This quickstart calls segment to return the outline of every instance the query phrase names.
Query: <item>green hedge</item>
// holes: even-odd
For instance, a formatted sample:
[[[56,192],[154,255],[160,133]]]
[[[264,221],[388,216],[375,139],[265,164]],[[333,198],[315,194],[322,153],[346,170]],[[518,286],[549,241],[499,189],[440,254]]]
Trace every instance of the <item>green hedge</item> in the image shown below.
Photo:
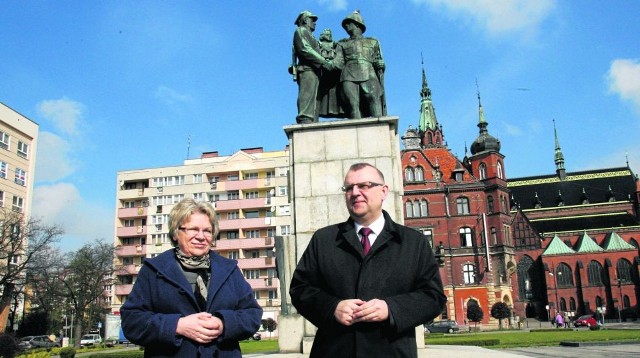
[[[129,350],[127,351],[115,352],[111,353],[93,354],[87,356],[85,357],[92,358],[140,358],[144,357],[144,351],[142,350]]]

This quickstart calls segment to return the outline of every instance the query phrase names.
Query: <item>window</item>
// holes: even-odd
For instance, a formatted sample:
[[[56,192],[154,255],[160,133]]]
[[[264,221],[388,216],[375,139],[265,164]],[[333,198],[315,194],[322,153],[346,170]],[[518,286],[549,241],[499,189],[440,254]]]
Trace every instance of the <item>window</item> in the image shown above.
[[[461,247],[471,247],[473,246],[472,239],[472,232],[470,228],[465,227],[459,229],[460,238],[461,242]]]
[[[135,226],[135,221],[132,219],[127,219],[123,221],[123,226],[126,227],[131,227]]]
[[[632,266],[630,262],[625,259],[621,259],[617,261],[616,266],[616,272],[617,278],[620,282],[627,283],[631,283],[632,281]]]
[[[267,228],[266,234],[267,232],[267,237],[275,237],[276,233],[275,229],[273,228]]]
[[[571,297],[569,301],[569,310],[572,311],[576,311],[577,309],[576,301],[575,298]]]
[[[409,182],[413,182],[414,180],[414,173],[412,168],[408,167],[405,170],[405,181]]]
[[[204,197],[204,193],[200,193],[202,192],[198,193],[193,193],[193,199],[196,201],[203,201]]]
[[[475,284],[475,268],[473,264],[465,264],[463,267],[463,271],[464,283],[467,284]]]
[[[28,154],[28,144],[24,143],[26,142],[18,141],[17,150],[17,154],[22,157],[25,158],[27,158]]]
[[[227,213],[227,220],[231,220],[238,219],[239,217],[239,212],[237,211],[232,211]]]
[[[457,211],[458,215],[467,215],[470,213],[469,206],[469,202],[468,198],[464,197],[460,197],[456,199]]]
[[[421,216],[423,217],[427,217],[428,215],[428,206],[427,201],[423,199],[423,200],[420,201],[420,206]]]
[[[230,200],[238,200],[239,198],[239,191],[230,191],[228,192],[227,193],[227,199]]]
[[[26,186],[26,171],[22,170],[24,169],[16,168],[15,171],[15,180],[14,178],[15,183],[19,185]]]
[[[122,264],[125,265],[132,265],[133,263],[133,257],[123,257],[122,260]]]
[[[424,179],[424,174],[422,167],[416,167],[414,170],[415,181],[423,181]]]
[[[135,208],[135,202],[133,201],[124,201],[123,204],[123,208]]]
[[[12,210],[17,212],[21,212],[23,211],[24,199],[20,197],[14,195],[12,205]]]
[[[245,253],[245,257],[248,258],[259,258],[260,256],[260,251],[258,250],[247,250]]]
[[[286,186],[279,186],[278,189],[278,196],[287,196],[288,194],[288,187]]]
[[[258,279],[260,276],[260,270],[255,269],[253,270],[245,270],[244,275],[246,279]]]
[[[21,260],[21,255],[15,254],[17,255],[11,255],[10,264],[15,265],[19,265]]]
[[[290,206],[288,205],[278,206],[278,215],[282,216],[286,216],[290,215]]]
[[[235,260],[238,260],[239,256],[239,255],[238,251],[229,251],[227,254],[227,258]]]
[[[432,229],[422,229],[420,230],[425,237],[425,238],[429,243],[432,248],[433,248],[433,233]]]
[[[2,131],[0,131],[0,148],[6,149],[7,150],[9,149],[10,139],[9,135],[6,133]]]
[[[419,201],[414,201],[413,204],[413,216],[416,217],[420,217],[420,205]]]
[[[593,260],[589,262],[587,269],[588,281],[590,286],[602,286],[603,283],[602,280],[603,269],[602,266],[599,262]]]
[[[481,163],[479,166],[479,174],[480,180],[483,180],[487,178],[487,168],[485,163]]]
[[[167,177],[160,177],[152,178],[152,186],[157,187],[171,186],[182,185],[184,184],[184,176],[169,176]]]
[[[276,299],[278,298],[277,291],[275,290],[269,290],[268,293],[268,299]]]
[[[498,178],[503,179],[504,179],[504,176],[502,164],[500,161],[498,161],[496,170]]]
[[[413,217],[413,205],[411,201],[407,201],[405,204],[406,217],[409,218]]]
[[[244,174],[244,178],[245,180],[254,179],[258,179],[258,173],[256,172],[252,173],[246,173]]]
[[[2,191],[0,191],[0,207],[4,207],[4,192]]]
[[[501,195],[500,198],[501,211],[504,213],[508,213],[509,212],[507,203],[506,199],[504,195]]]
[[[567,310],[566,300],[564,298],[560,298],[560,310],[564,312],[568,311]]]
[[[249,192],[245,192],[245,199],[255,199],[259,198],[259,194],[258,191],[251,191]]]
[[[202,183],[203,179],[203,175],[201,174],[194,174],[193,177],[193,183]]]
[[[281,235],[290,235],[290,226],[288,225],[283,225],[279,227],[281,228],[280,229]]]
[[[490,232],[491,238],[493,245],[497,245],[497,231],[495,227],[491,227]]]
[[[239,179],[239,175],[237,174],[230,174],[227,176],[227,180],[230,181],[238,181]]]
[[[489,214],[492,214],[494,211],[494,201],[493,196],[488,196],[487,199],[487,210]]]
[[[165,215],[152,215],[151,220],[152,225],[164,224],[168,223],[168,219],[169,215],[167,214],[163,214]]]
[[[258,230],[247,230],[246,233],[246,238],[259,238],[260,236],[260,231]]]
[[[239,232],[237,231],[230,231],[226,233],[227,239],[238,239],[239,237]]]
[[[6,180],[8,168],[8,164],[6,162],[2,161],[0,161],[0,178],[5,178]]]
[[[565,287],[574,287],[573,279],[572,274],[572,270],[567,264],[561,263],[556,270],[557,275],[556,278],[558,287],[562,288]]]
[[[257,210],[246,210],[245,213],[244,217],[248,219],[253,218],[259,218],[259,211]]]

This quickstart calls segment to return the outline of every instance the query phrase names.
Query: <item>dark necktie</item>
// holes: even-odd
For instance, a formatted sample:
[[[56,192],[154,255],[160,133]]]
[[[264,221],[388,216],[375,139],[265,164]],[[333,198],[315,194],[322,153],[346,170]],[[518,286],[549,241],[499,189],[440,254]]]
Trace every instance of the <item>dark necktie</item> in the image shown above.
[[[369,239],[369,235],[373,232],[370,228],[364,227],[360,229],[360,233],[362,237],[361,241],[362,247],[363,245],[364,255],[366,256],[370,250],[371,246]]]

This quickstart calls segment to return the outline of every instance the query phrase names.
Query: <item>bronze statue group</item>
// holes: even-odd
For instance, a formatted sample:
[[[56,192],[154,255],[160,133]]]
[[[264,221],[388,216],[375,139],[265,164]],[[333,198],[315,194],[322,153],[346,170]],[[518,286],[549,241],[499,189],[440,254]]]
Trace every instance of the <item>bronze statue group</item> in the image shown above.
[[[297,102],[298,112],[296,122],[302,124],[318,122],[319,118],[361,118],[386,116],[386,104],[384,86],[384,74],[385,66],[378,39],[363,36],[366,26],[359,12],[355,11],[342,21],[342,26],[350,37],[334,42],[330,28],[321,33],[319,42],[313,35],[318,17],[309,11],[302,11],[295,20],[296,29],[293,36],[292,63],[288,71],[299,85]]]

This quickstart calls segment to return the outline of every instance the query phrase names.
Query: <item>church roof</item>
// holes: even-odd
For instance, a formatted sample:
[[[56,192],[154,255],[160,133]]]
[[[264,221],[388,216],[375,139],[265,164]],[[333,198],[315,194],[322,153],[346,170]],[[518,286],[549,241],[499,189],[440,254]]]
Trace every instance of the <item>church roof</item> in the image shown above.
[[[626,212],[615,212],[611,213],[601,213],[585,215],[565,216],[558,216],[554,217],[530,219],[530,221],[537,231],[542,233],[572,231],[578,231],[594,229],[604,229],[618,227],[638,226],[637,219]]]
[[[559,238],[556,233],[551,241],[545,250],[542,254],[542,256],[553,255],[560,255],[573,254],[576,252],[569,247]]]
[[[576,247],[575,251],[579,253],[601,252],[605,250],[597,244],[585,231],[578,241]]]
[[[610,251],[635,250],[636,248],[626,242],[613,230],[605,239],[603,245],[605,250]]]
[[[567,173],[566,179],[562,180],[555,174],[509,179],[508,184],[513,200],[524,210],[535,208],[536,194],[543,208],[549,208],[558,206],[558,198],[561,197],[565,206],[572,205],[581,205],[586,198],[590,204],[614,201],[625,201],[634,196],[636,191],[636,178],[628,167],[613,168]]]

